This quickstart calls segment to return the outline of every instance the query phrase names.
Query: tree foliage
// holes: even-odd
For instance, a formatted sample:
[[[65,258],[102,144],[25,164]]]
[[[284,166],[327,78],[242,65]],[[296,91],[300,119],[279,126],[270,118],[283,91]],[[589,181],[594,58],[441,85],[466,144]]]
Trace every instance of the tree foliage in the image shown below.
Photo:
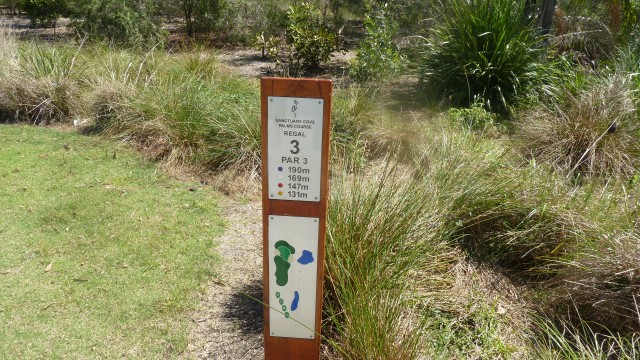
[[[57,20],[59,16],[66,12],[67,4],[65,0],[20,0],[19,5],[29,16],[34,26],[39,27],[55,26]]]
[[[388,8],[386,4],[382,6],[371,5],[364,21],[365,31],[365,38],[358,47],[355,60],[351,63],[350,75],[358,81],[364,82],[392,75],[398,71],[401,65],[403,59],[392,39],[398,31],[398,26],[388,15]]]
[[[217,25],[226,4],[225,0],[180,0],[180,9],[185,22],[186,31],[189,37],[194,37],[196,33],[203,33],[213,30]]]
[[[103,39],[118,44],[131,46],[146,45],[157,41],[162,37],[161,22],[159,15],[159,0],[75,0],[74,10],[71,15],[73,20],[72,25],[80,34],[86,35],[94,39]]]
[[[0,0],[0,4],[1,6],[5,6],[9,11],[9,13],[15,15],[18,11],[21,0]]]

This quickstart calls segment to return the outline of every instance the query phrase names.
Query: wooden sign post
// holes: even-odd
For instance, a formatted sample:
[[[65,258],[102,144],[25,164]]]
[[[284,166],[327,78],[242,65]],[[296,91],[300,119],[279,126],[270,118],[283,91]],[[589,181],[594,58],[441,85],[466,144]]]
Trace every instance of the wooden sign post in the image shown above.
[[[331,125],[331,98],[332,84],[330,80],[261,78],[263,245],[263,274],[264,294],[264,337],[265,359],[320,359],[321,313],[323,294],[324,253],[328,192],[329,136]]]

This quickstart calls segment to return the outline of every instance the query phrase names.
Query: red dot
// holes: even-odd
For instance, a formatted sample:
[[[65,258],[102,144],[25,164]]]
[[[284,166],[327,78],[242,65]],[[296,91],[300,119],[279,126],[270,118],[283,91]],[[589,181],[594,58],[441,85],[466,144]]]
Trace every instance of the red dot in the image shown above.
[[[281,188],[283,187],[283,184],[282,183],[278,183],[278,187]]]

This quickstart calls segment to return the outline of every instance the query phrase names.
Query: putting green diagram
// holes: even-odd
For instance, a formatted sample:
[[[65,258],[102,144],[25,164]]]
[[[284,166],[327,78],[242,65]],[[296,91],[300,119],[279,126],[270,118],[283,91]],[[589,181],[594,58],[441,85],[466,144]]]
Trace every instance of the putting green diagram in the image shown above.
[[[319,233],[319,218],[314,218],[270,215],[269,220],[268,242],[269,248],[269,280],[270,332],[272,336],[310,339],[314,339],[316,301],[318,237]]]

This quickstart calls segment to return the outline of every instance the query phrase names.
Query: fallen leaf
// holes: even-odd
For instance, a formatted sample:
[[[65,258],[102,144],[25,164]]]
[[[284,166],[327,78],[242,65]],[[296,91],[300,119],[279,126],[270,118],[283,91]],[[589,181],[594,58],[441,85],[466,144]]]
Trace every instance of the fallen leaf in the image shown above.
[[[45,267],[45,272],[49,272],[52,268],[53,263],[51,262],[52,263],[48,264],[46,268]]]

